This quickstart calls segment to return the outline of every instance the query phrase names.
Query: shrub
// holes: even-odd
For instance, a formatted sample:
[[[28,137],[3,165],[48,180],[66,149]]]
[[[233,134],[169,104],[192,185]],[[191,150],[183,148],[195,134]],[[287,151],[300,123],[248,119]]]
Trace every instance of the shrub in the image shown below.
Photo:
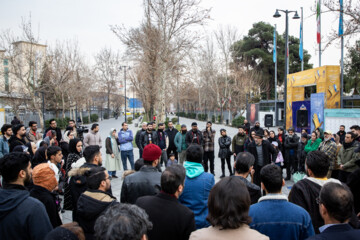
[[[233,127],[237,127],[244,124],[245,117],[241,116],[238,117],[233,119],[232,121],[232,125]]]
[[[132,124],[133,118],[131,117],[127,117],[127,122],[128,124]]]
[[[88,116],[84,116],[83,119],[83,124],[89,124],[89,120]]]
[[[177,123],[178,123],[178,118],[175,117],[170,120],[172,121],[174,125]]]
[[[212,115],[211,121],[214,123],[215,123],[215,115]]]
[[[105,112],[103,116],[104,119],[109,119],[109,115],[108,112]]]
[[[219,119],[217,119],[218,123],[223,123],[221,122],[222,118],[221,120],[221,116],[220,114],[217,118]]]
[[[91,122],[97,122],[99,118],[98,114],[91,114],[90,118]]]

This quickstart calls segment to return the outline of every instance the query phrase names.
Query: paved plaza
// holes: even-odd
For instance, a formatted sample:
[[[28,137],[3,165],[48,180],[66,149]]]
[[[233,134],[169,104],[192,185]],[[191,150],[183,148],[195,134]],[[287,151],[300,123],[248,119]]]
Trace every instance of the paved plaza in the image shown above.
[[[105,165],[105,140],[109,135],[110,129],[115,127],[118,132],[121,128],[121,125],[124,120],[123,115],[116,120],[113,118],[105,120],[99,122],[101,139],[102,139],[103,146],[101,150],[103,161],[103,165]],[[123,181],[121,177],[123,173],[122,169],[116,173],[119,178],[111,180],[112,191],[114,196],[120,201],[120,195],[122,183]],[[213,124],[213,128],[216,132],[215,138],[217,143],[217,141],[220,136],[220,129],[224,128],[227,132],[228,136],[232,138],[233,136],[237,134],[238,129],[229,126],[218,124]],[[216,182],[220,180],[221,170],[221,160],[217,156],[219,149],[219,145],[215,144],[215,180]],[[206,122],[197,120],[180,117],[180,124],[184,124],[187,125],[188,130],[191,129],[191,123],[195,121],[198,123],[198,128],[201,130],[205,129],[206,125]],[[71,211],[67,211],[62,214],[63,218],[63,223],[72,222],[72,215]],[[293,183],[292,181],[286,181],[286,186],[284,186],[283,191],[284,194],[288,195],[290,190]],[[129,124],[129,128],[133,131],[134,137],[137,130],[141,128],[135,128],[135,124],[138,123],[138,120],[134,120],[132,124]],[[136,161],[139,157],[139,153],[138,148],[134,145],[134,160]],[[278,128],[270,128],[270,130],[275,130],[276,133]],[[226,167],[226,177],[229,174]],[[235,163],[232,157],[231,164]],[[130,164],[128,162],[128,168],[130,168]],[[170,120],[174,116],[170,116]],[[90,127],[92,125],[86,125]],[[284,172],[285,175],[285,169]]]

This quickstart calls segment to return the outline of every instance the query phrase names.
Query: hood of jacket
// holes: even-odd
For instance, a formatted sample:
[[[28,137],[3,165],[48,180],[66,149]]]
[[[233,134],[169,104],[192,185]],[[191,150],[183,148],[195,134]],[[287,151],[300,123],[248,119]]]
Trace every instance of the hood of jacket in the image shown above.
[[[110,205],[115,201],[116,201],[116,198],[106,193],[99,191],[90,191],[88,190],[83,193],[80,197],[78,201],[78,206],[77,213],[78,217],[80,215],[85,219],[92,220],[96,218],[101,213]]]
[[[24,188],[23,190],[17,189],[0,189],[0,220],[1,220],[6,217],[6,215],[16,208],[16,207],[29,197],[29,192]]]
[[[184,167],[186,170],[186,176],[188,176],[190,178],[194,178],[202,174],[204,171],[203,165],[200,163],[185,161],[184,166]]]
[[[85,173],[89,170],[91,169],[88,167],[77,167],[79,168],[74,168],[69,171],[68,175],[69,177],[80,176],[84,176]]]

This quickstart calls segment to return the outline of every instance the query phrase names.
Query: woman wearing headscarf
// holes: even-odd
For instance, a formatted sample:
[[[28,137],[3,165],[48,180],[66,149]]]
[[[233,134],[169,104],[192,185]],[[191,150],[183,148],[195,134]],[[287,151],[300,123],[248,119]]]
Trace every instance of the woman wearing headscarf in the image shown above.
[[[41,163],[47,163],[47,157],[46,155],[47,147],[40,147],[36,152],[33,159],[32,164],[32,168],[33,168],[37,165]]]
[[[49,130],[46,134],[46,138],[45,136],[44,140],[47,144],[49,146],[59,146],[59,144],[56,137],[57,135],[56,136],[56,131],[54,130]]]
[[[69,141],[69,152],[66,163],[65,168],[66,174],[65,178],[64,191],[64,207],[62,207],[66,210],[73,210],[72,200],[71,196],[70,189],[68,182],[69,177],[68,176],[69,171],[72,169],[71,164],[75,162],[82,157],[82,149],[83,145],[80,139],[78,138],[74,138]]]
[[[110,132],[110,136],[106,138],[105,144],[106,150],[106,159],[105,166],[108,171],[110,178],[115,177],[113,178],[117,178],[116,173],[116,171],[121,170],[120,163],[120,153],[119,148],[120,142],[119,142],[117,133],[115,128],[112,128]]]
[[[63,158],[66,165],[67,158],[69,153],[69,143],[71,139],[74,139],[74,135],[73,131],[71,127],[67,127],[64,133],[61,141],[60,142],[60,146],[62,150]]]
[[[35,143],[33,142],[29,142],[24,146],[28,147],[28,151],[31,157],[31,159],[32,161],[37,150],[37,147]]]

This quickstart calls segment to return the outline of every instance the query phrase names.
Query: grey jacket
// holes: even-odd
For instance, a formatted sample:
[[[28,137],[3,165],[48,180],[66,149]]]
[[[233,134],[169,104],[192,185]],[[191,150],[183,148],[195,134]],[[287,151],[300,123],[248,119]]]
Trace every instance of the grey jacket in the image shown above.
[[[83,143],[84,143],[84,147],[86,147],[92,145],[98,145],[101,149],[102,145],[102,142],[101,137],[98,131],[96,134],[94,131],[90,131],[85,137]]]

